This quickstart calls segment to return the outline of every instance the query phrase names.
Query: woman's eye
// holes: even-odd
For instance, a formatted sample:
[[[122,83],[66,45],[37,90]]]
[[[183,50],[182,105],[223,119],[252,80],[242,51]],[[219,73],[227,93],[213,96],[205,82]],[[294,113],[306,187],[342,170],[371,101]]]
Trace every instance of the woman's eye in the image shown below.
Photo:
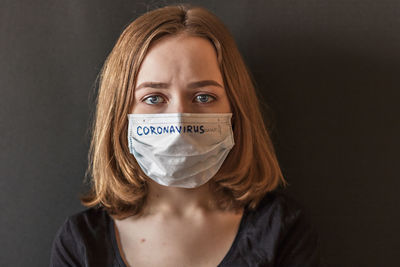
[[[158,95],[153,95],[148,97],[147,97],[142,101],[144,102],[151,105],[158,104],[164,102],[162,97]]]
[[[204,94],[200,94],[202,95],[197,95],[195,98],[197,102],[203,103],[207,103],[211,102],[215,100],[215,97],[214,97],[210,95]]]

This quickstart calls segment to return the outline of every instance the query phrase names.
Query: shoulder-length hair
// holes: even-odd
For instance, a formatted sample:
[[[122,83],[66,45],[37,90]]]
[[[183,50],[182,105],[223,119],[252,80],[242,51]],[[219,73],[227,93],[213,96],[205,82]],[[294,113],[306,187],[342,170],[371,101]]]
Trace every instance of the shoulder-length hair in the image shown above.
[[[247,206],[253,210],[266,193],[275,189],[281,184],[286,185],[276,157],[274,149],[262,117],[254,84],[250,73],[242,58],[233,38],[228,30],[216,16],[204,8],[181,4],[162,7],[146,13],[136,19],[125,28],[105,62],[100,73],[96,111],[93,122],[91,143],[89,154],[89,165],[86,177],[90,190],[80,196],[81,203],[86,207],[103,206],[112,217],[120,219],[134,215],[140,215],[146,202],[148,191],[147,178],[128,149],[127,132],[128,121],[126,116],[132,108],[136,80],[139,68],[151,43],[166,35],[186,34],[205,38],[211,42],[215,48],[227,95],[231,105],[233,115],[232,122],[235,144],[219,171],[210,181],[210,186],[219,209],[232,210]]]

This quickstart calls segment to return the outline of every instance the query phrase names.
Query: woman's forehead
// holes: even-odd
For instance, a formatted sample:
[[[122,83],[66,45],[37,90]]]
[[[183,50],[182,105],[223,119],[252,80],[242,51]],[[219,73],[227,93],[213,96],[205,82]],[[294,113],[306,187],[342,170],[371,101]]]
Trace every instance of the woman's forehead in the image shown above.
[[[168,36],[160,39],[150,47],[140,67],[137,79],[139,83],[145,80],[171,82],[171,79],[180,79],[184,80],[191,79],[199,80],[212,79],[222,81],[222,77],[220,71],[217,59],[217,54],[211,42],[205,38],[193,36]]]

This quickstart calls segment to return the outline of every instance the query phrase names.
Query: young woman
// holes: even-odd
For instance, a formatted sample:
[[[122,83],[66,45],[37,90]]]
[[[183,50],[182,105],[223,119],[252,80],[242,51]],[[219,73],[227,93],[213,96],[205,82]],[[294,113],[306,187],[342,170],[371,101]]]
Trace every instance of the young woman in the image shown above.
[[[68,217],[59,230],[53,243],[50,266],[253,266],[320,266],[317,235],[296,203],[277,190],[279,186],[286,184],[279,167],[272,144],[260,113],[258,100],[250,75],[230,33],[215,16],[203,8],[177,4],[157,9],[140,16],[124,30],[102,68],[90,154],[90,181],[91,191],[82,196],[81,201],[88,209]]]

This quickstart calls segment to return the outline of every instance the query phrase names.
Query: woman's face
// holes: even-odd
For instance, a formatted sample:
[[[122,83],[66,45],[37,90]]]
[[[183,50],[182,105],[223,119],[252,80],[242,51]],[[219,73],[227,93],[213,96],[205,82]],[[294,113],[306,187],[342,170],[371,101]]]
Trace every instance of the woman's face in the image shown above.
[[[180,36],[169,36],[161,38],[152,44],[145,57],[139,70],[134,95],[134,102],[132,113],[227,113],[231,112],[230,106],[224,87],[222,76],[218,66],[216,51],[210,41],[200,37],[186,36],[182,35]]]

